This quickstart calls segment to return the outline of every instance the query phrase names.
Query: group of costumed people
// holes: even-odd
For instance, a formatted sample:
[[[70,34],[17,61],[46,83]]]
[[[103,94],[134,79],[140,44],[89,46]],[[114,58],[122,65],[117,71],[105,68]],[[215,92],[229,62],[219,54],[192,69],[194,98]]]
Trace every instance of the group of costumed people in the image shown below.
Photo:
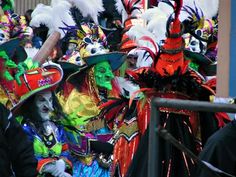
[[[218,100],[214,97],[216,90],[217,40],[218,24],[218,0],[178,0],[152,1],[148,3],[144,0],[118,0],[114,1],[90,0],[51,0],[50,5],[39,4],[26,16],[14,13],[14,1],[2,0],[1,4],[0,25],[0,68],[1,108],[7,118],[0,123],[3,134],[9,161],[7,170],[3,172],[0,166],[0,173],[4,176],[15,176],[96,177],[107,177],[111,176],[124,177],[140,177],[148,176],[149,127],[152,98],[156,97],[172,99],[210,101]],[[209,137],[231,121],[226,113],[209,113],[161,107],[160,112],[161,126],[174,136],[178,141],[197,156],[201,153]],[[169,143],[161,139],[158,166],[160,170],[158,176],[165,177],[210,176],[212,170],[217,173],[217,164],[206,172],[201,171],[196,161]],[[226,168],[220,169],[227,174],[236,174]],[[10,128],[15,125],[18,129]]]

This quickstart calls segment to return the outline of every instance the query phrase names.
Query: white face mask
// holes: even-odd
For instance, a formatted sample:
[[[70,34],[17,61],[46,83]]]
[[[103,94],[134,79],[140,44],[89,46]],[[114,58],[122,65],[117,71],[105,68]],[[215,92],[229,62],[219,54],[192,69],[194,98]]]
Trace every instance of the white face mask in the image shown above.
[[[35,104],[38,112],[43,122],[44,121],[51,119],[49,117],[49,113],[54,110],[53,108],[53,104],[52,93],[49,91],[45,92],[41,92],[37,94],[36,95],[34,101]]]
[[[68,48],[68,50],[72,51],[76,50],[77,45],[73,43],[69,43]]]

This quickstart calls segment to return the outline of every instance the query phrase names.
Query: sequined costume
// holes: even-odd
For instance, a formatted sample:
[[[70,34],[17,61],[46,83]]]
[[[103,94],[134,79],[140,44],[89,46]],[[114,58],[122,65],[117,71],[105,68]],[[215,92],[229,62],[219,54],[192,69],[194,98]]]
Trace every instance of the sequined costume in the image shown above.
[[[41,177],[47,175],[52,176],[65,175],[69,177],[71,172],[72,167],[72,163],[68,160],[69,156],[68,146],[65,141],[65,136],[63,128],[59,126],[50,119],[50,112],[54,110],[53,103],[53,93],[58,83],[62,80],[63,72],[60,66],[56,64],[51,62],[47,62],[40,67],[33,69],[25,71],[23,75],[19,77],[21,84],[19,84],[15,81],[13,82],[14,90],[14,97],[18,100],[11,110],[21,124],[26,133],[33,144],[35,157],[38,159],[38,164],[37,169]],[[27,88],[31,88],[30,90]]]
[[[47,164],[55,161],[59,159],[63,159],[66,163],[67,168],[68,170],[67,172],[71,173],[72,164],[68,159],[70,155],[68,148],[68,146],[65,140],[64,128],[60,126],[56,126],[53,122],[48,122],[48,125],[52,130],[51,134],[48,135],[44,134],[42,130],[40,132],[40,128],[36,127],[35,124],[28,120],[24,121],[24,119],[21,123],[24,130],[28,136],[31,141],[33,142],[35,158],[36,157],[38,161],[38,164],[37,169],[41,177],[46,175],[42,172],[43,167]]]
[[[113,137],[113,132],[106,127],[104,120],[96,119],[96,117],[99,113],[100,110],[96,104],[97,100],[92,98],[92,92],[89,97],[87,94],[78,92],[76,88],[71,91],[71,92],[64,105],[61,100],[61,104],[63,105],[65,113],[71,112],[72,115],[75,110],[78,116],[82,118],[86,116],[89,121],[81,124],[81,120],[77,117],[74,119],[68,119],[63,123],[65,128],[70,150],[72,154],[73,170],[73,176],[77,177],[90,176],[102,176],[109,177],[110,175],[109,167],[102,167],[97,158],[99,157],[99,150],[95,147],[93,145],[94,142],[104,142],[104,146],[108,145],[108,150],[107,154],[104,154],[108,157],[111,153],[114,147],[106,143]],[[105,146],[103,150],[103,154],[107,148]],[[89,119],[90,117],[94,117],[94,119]],[[59,101],[61,99],[59,95]]]
[[[184,53],[184,44],[182,36],[184,27],[183,26],[179,19],[180,11],[183,1],[174,1],[174,15],[167,18],[166,28],[166,39],[159,43],[161,41],[154,41],[147,36],[142,36],[143,39],[146,38],[156,50],[147,49],[154,61],[152,67],[140,68],[134,71],[126,71],[132,81],[140,86],[140,91],[144,93],[145,97],[138,101],[138,123],[140,132],[142,135],[139,146],[126,176],[135,177],[147,176],[148,168],[148,145],[150,144],[149,137],[150,107],[152,98],[157,97],[171,99],[196,100],[209,101],[209,96],[215,94],[213,90],[206,84],[204,78],[196,71],[189,67],[189,61],[186,60]],[[229,118],[218,114],[197,112],[173,108],[168,108],[160,107],[160,126],[166,129],[179,141],[194,153],[197,155],[201,150],[202,146],[210,135],[228,122]],[[160,138],[159,146],[160,152],[158,155],[158,176],[164,177],[191,176],[196,165],[196,162],[185,154],[177,149],[168,142]]]
[[[74,171],[73,176],[110,176],[111,155],[113,150],[113,145],[109,142],[112,140],[113,132],[107,126],[103,117],[98,117],[100,110],[100,104],[106,102],[109,96],[114,96],[118,93],[114,87],[112,88],[111,82],[114,77],[112,71],[114,71],[120,67],[124,60],[125,54],[120,52],[108,52],[108,49],[105,49],[106,45],[104,33],[102,31],[97,25],[90,23],[81,23],[82,30],[77,29],[78,45],[78,49],[82,63],[82,67],[77,65],[77,71],[69,76],[62,90],[58,95],[58,97],[62,106],[63,110],[67,116],[63,123],[66,129],[68,140],[69,138],[69,147],[73,155]],[[71,88],[68,84],[73,86]],[[78,68],[82,68],[79,71]]]
[[[109,126],[113,130],[115,134],[113,138],[114,140],[114,145],[113,160],[111,172],[111,175],[120,176],[125,176],[131,163],[138,146],[140,138],[140,134],[138,125],[137,108],[136,110],[137,102],[138,101],[134,101],[132,105],[129,108],[129,99],[124,97],[115,99],[111,99],[106,103],[102,105],[103,108],[100,114],[105,118]]]

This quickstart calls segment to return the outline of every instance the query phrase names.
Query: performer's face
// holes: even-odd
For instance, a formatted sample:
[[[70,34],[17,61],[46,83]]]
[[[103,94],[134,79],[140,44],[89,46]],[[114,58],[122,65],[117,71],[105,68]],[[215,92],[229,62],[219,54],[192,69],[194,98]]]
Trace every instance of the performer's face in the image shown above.
[[[128,68],[132,70],[133,70],[143,67],[151,67],[151,66],[153,62],[153,58],[152,60],[150,53],[146,51],[141,49],[132,49],[128,54],[127,56]]]
[[[101,62],[95,65],[94,69],[94,73],[95,79],[97,86],[102,87],[100,88],[105,88],[109,90],[113,89],[112,88],[111,80],[115,77],[114,76],[112,72],[110,64],[106,61],[102,61],[104,62]]]
[[[69,43],[68,48],[68,50],[72,51],[76,50],[77,45],[74,43]]]
[[[37,94],[36,95],[34,100],[37,111],[40,116],[42,120],[42,121],[49,120],[49,113],[54,110],[53,107],[52,97],[52,93],[49,91],[45,91],[47,92],[41,92]]]

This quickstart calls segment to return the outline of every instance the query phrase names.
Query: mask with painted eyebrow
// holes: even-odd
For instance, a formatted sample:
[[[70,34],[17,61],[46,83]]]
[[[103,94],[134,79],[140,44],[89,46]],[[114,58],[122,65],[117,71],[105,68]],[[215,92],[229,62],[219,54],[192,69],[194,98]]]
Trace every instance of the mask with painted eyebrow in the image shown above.
[[[37,94],[36,95],[34,101],[34,103],[36,107],[37,111],[40,116],[43,122],[44,121],[51,119],[49,118],[50,116],[50,112],[54,110],[53,108],[53,104],[52,93],[49,91],[45,92],[41,92]]]
[[[94,70],[94,75],[96,83],[98,87],[104,88],[108,90],[112,90],[112,86],[111,81],[114,77],[113,73],[112,72],[110,64],[106,61],[102,61],[104,62],[101,62],[95,65]]]

